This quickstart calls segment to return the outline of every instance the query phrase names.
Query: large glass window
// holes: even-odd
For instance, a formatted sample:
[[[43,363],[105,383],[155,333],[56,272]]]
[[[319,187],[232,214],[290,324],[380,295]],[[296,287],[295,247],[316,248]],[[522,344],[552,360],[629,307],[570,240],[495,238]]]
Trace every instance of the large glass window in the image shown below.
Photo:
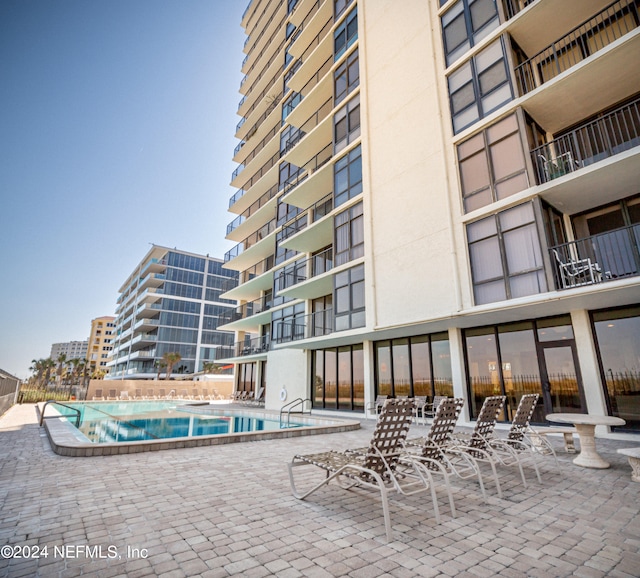
[[[312,359],[312,372],[313,380],[312,387],[313,405],[318,408],[362,411],[364,407],[364,360],[362,343],[357,345],[314,351]]]
[[[250,392],[254,391],[256,375],[256,363],[245,363],[243,364],[239,364],[238,369],[238,385],[237,390]]]
[[[336,274],[334,278],[334,293],[333,298],[335,318],[335,331],[341,331],[354,328],[363,327],[365,324],[365,295],[364,272],[364,265],[359,265]]]
[[[446,62],[448,66],[465,53],[472,46],[476,44],[499,25],[499,18],[495,0],[458,0],[441,18]]]
[[[335,254],[335,261],[336,265],[340,265],[363,256],[364,254],[364,229],[363,202],[359,203],[337,215],[334,220],[335,226],[335,238],[334,242]]]
[[[486,396],[506,395],[505,413],[501,419],[512,420],[521,398],[525,394],[538,393],[540,397],[532,419],[533,423],[544,423],[547,412],[581,411],[581,388],[579,376],[575,368],[572,351],[575,347],[569,315],[550,318],[470,329],[464,330],[465,356],[471,415],[477,416]],[[557,362],[563,357],[562,364]]]
[[[358,49],[353,51],[341,65],[337,67],[334,73],[334,106],[337,106],[350,93],[358,86],[360,77],[359,72],[359,56]]]
[[[334,20],[337,20],[342,13],[343,13],[353,0],[334,0]]]
[[[334,166],[334,206],[337,207],[354,197],[362,192],[362,163],[361,146],[359,145],[352,150],[337,161]]]
[[[502,39],[498,39],[471,59],[455,70],[448,78],[450,101],[454,132],[457,133],[498,108],[513,98],[512,90],[508,74]]]
[[[629,308],[594,312],[592,316],[595,332],[600,368],[610,413],[625,420],[627,424],[620,429],[640,431],[640,306],[634,306]]]
[[[453,386],[448,335],[444,333],[375,342],[376,384],[376,395],[401,396],[416,396],[453,395]]]
[[[360,96],[358,95],[351,100],[343,107],[334,114],[334,154],[340,151],[360,136]]]
[[[513,114],[460,144],[457,148],[462,193],[466,213],[507,197],[525,189],[529,186],[526,169],[525,158],[516,115]]]
[[[467,226],[467,233],[475,299],[477,305],[539,293],[547,290],[543,267],[542,254],[532,204],[526,203],[473,223]]]
[[[358,38],[357,5],[346,17],[336,29],[334,33],[334,60],[338,60],[346,51]]]

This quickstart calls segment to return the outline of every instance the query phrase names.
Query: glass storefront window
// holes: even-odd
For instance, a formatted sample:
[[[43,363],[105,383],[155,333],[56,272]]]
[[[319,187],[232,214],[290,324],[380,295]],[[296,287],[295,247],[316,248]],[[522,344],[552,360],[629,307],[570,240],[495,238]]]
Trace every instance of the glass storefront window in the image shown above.
[[[447,334],[432,335],[431,342],[431,348],[433,368],[434,395],[445,395],[449,397],[453,397],[453,384],[450,348]]]
[[[498,337],[501,356],[501,361],[505,392],[508,400],[506,405],[507,413],[507,419],[511,422],[523,394],[539,393],[541,379],[536,350],[534,327],[532,321],[500,327],[498,331]],[[544,421],[543,411],[539,407],[539,413],[534,421]]]
[[[313,406],[318,408],[348,410],[364,410],[364,360],[362,343],[357,345],[321,350],[317,350],[313,353],[312,386]]]
[[[592,316],[596,339],[600,366],[605,386],[605,391],[611,415],[624,419],[627,423],[621,429],[640,432],[640,307],[636,306],[619,310],[594,312]]]
[[[477,416],[485,398],[491,396],[502,394],[498,364],[498,356],[493,326],[488,328],[473,329],[466,332],[468,375],[472,394],[470,400],[472,415]]]
[[[453,385],[448,334],[443,333],[432,335],[426,335],[376,342],[375,347],[376,369],[376,395],[387,395],[392,397],[403,396],[411,397],[440,395],[453,396]]]

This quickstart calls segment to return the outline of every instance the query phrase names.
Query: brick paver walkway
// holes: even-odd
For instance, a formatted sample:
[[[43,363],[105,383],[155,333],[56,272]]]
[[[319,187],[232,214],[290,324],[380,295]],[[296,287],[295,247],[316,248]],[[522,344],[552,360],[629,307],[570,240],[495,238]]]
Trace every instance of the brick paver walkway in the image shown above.
[[[107,457],[65,458],[53,454],[43,430],[37,426],[34,406],[15,406],[0,419],[0,546],[20,547],[29,558],[0,559],[0,577],[41,576],[151,577],[234,576],[322,577],[345,576],[356,578],[428,576],[521,577],[529,576],[634,577],[640,576],[640,484],[631,481],[627,460],[614,450],[634,443],[597,439],[599,450],[613,466],[607,470],[590,470],[574,466],[569,455],[560,450],[561,474],[550,459],[544,468],[542,486],[529,471],[529,488],[524,491],[515,468],[499,470],[505,498],[497,498],[492,482],[487,479],[488,503],[483,502],[476,483],[454,480],[458,517],[451,518],[443,491],[439,491],[442,523],[435,524],[429,495],[392,499],[391,512],[395,541],[387,545],[379,499],[329,485],[301,503],[291,496],[286,465],[294,454],[362,446],[369,441],[374,422],[363,423],[363,430],[346,433]],[[33,558],[47,546],[48,557]]]

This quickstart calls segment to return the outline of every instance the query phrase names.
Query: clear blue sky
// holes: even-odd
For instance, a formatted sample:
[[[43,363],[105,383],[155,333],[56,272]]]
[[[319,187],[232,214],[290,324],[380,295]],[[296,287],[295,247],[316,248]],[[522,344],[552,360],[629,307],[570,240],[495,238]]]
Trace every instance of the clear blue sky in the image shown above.
[[[28,377],[31,359],[49,356],[51,343],[87,339],[92,318],[114,314],[119,287],[153,243],[220,257],[234,244],[225,240],[226,224],[235,217],[226,211],[233,189],[229,186],[235,137],[244,34],[239,22],[248,0],[0,0],[0,251],[0,368],[20,377]]]

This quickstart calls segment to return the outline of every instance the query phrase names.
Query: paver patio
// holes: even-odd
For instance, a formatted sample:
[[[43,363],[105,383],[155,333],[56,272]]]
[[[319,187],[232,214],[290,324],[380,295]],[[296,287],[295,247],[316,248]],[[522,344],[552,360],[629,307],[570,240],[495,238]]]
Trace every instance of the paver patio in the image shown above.
[[[358,492],[347,492],[331,484],[301,503],[291,496],[286,465],[294,454],[362,446],[371,438],[373,419],[354,432],[105,457],[69,458],[54,455],[32,405],[15,406],[0,418],[0,546],[28,546],[29,555],[48,545],[48,558],[0,559],[0,577],[89,575],[100,577],[264,576],[295,577],[350,576],[354,578],[429,576],[520,577],[575,576],[586,577],[636,577],[640,575],[640,483],[632,482],[628,462],[615,449],[635,445],[629,441],[597,440],[599,451],[613,466],[608,470],[577,468],[556,440],[562,470],[559,474],[551,457],[542,468],[543,484],[538,484],[532,471],[528,471],[529,489],[523,490],[516,467],[499,470],[505,498],[498,499],[491,481],[487,480],[488,503],[483,502],[475,482],[453,480],[458,516],[453,520],[446,506],[445,492],[439,492],[443,522],[436,525],[429,496],[391,498],[391,516],[395,540],[387,545],[379,498]],[[414,425],[410,435],[420,435],[425,429]]]

